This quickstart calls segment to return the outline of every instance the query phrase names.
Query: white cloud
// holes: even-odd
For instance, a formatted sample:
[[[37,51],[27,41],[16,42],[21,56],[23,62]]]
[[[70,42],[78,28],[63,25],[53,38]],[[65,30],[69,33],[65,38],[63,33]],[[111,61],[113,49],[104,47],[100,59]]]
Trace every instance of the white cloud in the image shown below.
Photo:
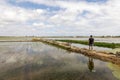
[[[96,35],[120,35],[119,29],[120,27],[120,8],[119,10],[120,4],[119,6],[120,2],[119,0],[108,0],[107,2],[99,4],[100,3],[89,3],[85,1],[81,1],[65,0],[17,0],[19,4],[19,2],[21,2],[28,1],[39,4],[43,4],[47,6],[58,7],[62,8],[61,9],[57,11],[51,11],[47,9],[27,9],[20,7],[12,5],[10,5],[4,1],[0,1],[1,5],[0,6],[0,12],[3,14],[0,14],[0,30],[1,34],[0,35],[3,35],[11,31],[11,33],[17,30],[18,30],[17,35],[22,32],[23,29],[28,29],[28,34],[31,34],[30,31],[40,35],[42,35],[40,32],[44,33],[44,35],[55,35],[59,34],[64,35],[87,35],[91,34]],[[52,33],[51,31],[53,30],[48,30],[49,28],[54,29]],[[22,35],[26,34],[24,30]],[[73,32],[70,30],[74,29],[74,31]],[[30,26],[29,29],[26,26]],[[14,26],[14,28],[12,27],[10,26]],[[21,27],[21,28],[19,28],[17,26]],[[22,27],[21,26],[25,26],[24,27]],[[40,29],[43,28],[45,29]]]
[[[39,23],[33,23],[34,28],[35,27],[46,28],[48,28],[53,27],[53,26],[49,24]]]

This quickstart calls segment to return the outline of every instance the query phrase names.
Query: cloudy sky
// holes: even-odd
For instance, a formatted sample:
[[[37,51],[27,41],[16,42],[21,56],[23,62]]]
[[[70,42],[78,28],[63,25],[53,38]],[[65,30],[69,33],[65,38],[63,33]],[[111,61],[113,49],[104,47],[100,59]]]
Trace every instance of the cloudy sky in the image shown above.
[[[39,36],[80,36],[97,35],[120,35],[120,0],[0,0],[0,36],[27,36],[25,35],[32,36],[34,35]]]

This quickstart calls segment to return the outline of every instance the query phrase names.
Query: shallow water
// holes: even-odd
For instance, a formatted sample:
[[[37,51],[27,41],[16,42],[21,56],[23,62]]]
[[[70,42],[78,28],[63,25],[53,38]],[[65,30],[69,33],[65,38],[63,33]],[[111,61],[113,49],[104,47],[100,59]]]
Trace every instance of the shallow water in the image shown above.
[[[120,43],[120,38],[95,38],[95,42],[101,42],[114,43]],[[47,39],[51,39],[64,40],[88,40],[88,38],[49,38]]]
[[[118,80],[119,78],[119,74],[114,74],[113,71],[115,72],[114,66],[116,66],[116,65],[98,60],[90,58],[87,57],[77,53],[69,52],[65,50],[48,45],[38,42],[2,42],[0,44],[0,80]],[[107,64],[111,64],[111,65],[110,65]],[[111,66],[112,65],[112,69]]]
[[[100,51],[108,51],[108,52],[113,50],[114,49],[108,48],[103,47],[93,46],[93,50]],[[73,43],[70,45],[75,46],[80,48],[84,48],[89,49],[89,47],[90,46],[81,44]]]

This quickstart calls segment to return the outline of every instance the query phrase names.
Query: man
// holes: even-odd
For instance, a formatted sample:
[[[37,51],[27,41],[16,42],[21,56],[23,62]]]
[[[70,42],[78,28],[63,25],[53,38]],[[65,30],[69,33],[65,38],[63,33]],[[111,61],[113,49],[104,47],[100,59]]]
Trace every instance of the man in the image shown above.
[[[89,42],[89,50],[93,50],[94,40],[95,39],[91,36],[93,35],[90,35]]]

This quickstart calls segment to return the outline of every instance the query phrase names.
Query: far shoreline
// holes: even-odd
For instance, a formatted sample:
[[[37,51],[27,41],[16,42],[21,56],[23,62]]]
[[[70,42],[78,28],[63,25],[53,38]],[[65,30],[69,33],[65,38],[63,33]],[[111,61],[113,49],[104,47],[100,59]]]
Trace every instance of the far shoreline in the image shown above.
[[[0,36],[0,38],[35,38],[33,37],[40,38],[89,38],[89,36]],[[120,38],[120,36],[94,36],[94,38]]]

